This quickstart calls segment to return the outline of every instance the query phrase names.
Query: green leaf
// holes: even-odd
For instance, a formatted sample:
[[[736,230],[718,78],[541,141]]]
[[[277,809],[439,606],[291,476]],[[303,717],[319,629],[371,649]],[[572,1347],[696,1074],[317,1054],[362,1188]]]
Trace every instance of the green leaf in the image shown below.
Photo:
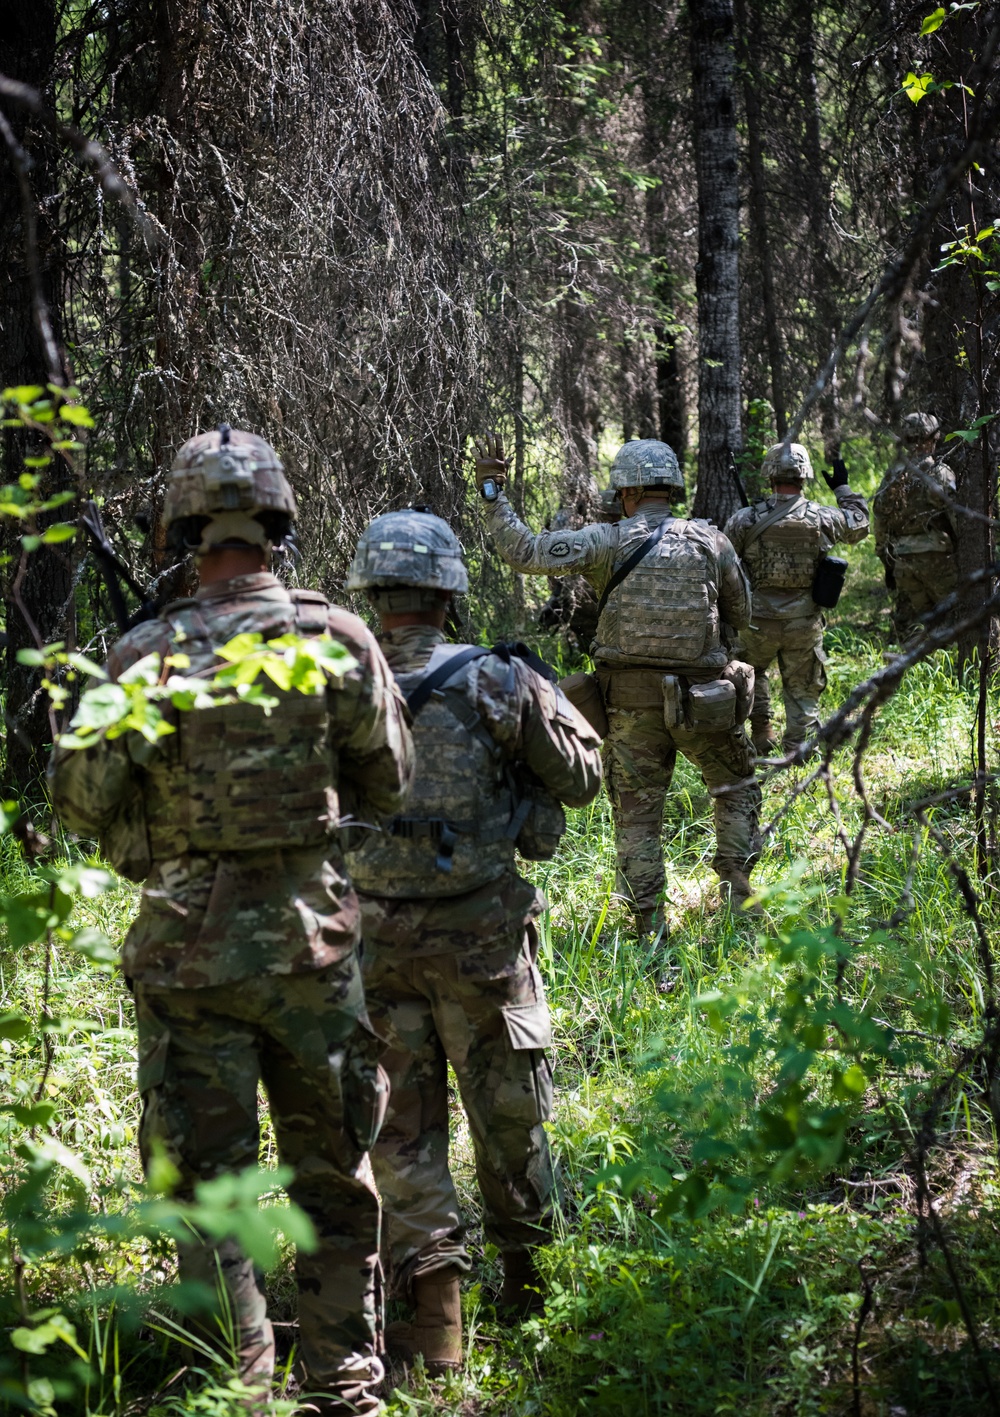
[[[62,420],[73,425],[91,428],[95,427],[95,421],[85,406],[77,404],[64,404],[58,413]]]
[[[13,1104],[7,1104],[0,1106],[0,1112],[10,1113],[21,1126],[31,1128],[47,1125],[57,1110],[56,1105],[48,1101],[43,1101],[31,1105]]]
[[[5,1038],[19,1040],[28,1036],[32,1030],[32,1023],[21,1014],[13,1012],[0,1014],[0,1039]]]
[[[26,535],[21,538],[21,543],[24,550],[29,553],[34,552],[42,543],[41,537],[37,535]]]
[[[919,35],[924,36],[932,33],[939,29],[946,19],[946,12],[944,8],[940,7],[925,18],[922,23]]]
[[[45,665],[46,661],[46,656],[42,651],[32,648],[25,648],[17,651],[17,662],[24,665],[35,667],[41,667]]]
[[[41,540],[46,544],[56,544],[73,539],[76,534],[76,528],[70,524],[64,523],[57,523],[47,528],[42,534]]]
[[[902,89],[914,103],[918,103],[931,89],[935,82],[933,76],[929,73],[918,76],[911,70],[903,81]]]
[[[13,386],[4,389],[0,397],[4,402],[9,402],[24,406],[30,405],[43,396],[45,390],[44,386],[30,385],[24,386]]]
[[[103,965],[116,963],[118,955],[116,948],[104,933],[94,927],[87,926],[74,933],[67,942],[70,947],[96,964]]]

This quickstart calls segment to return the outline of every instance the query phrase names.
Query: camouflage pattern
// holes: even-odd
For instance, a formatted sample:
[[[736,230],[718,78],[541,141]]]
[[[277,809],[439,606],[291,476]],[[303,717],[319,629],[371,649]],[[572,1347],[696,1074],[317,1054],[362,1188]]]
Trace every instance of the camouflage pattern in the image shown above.
[[[388,1111],[372,1157],[384,1209],[392,1289],[405,1295],[415,1277],[454,1265],[466,1270],[472,1266],[464,1242],[465,1229],[448,1163],[449,1126],[448,1065],[452,1066],[472,1137],[486,1238],[505,1251],[517,1251],[546,1240],[550,1228],[555,1182],[544,1124],[552,1109],[551,1031],[541,978],[533,962],[534,932],[523,928],[489,942],[471,935],[463,951],[431,956],[375,947],[365,958],[365,989],[374,1028],[389,1044],[380,1057],[392,1083]]]
[[[662,897],[665,883],[662,843],[665,802],[679,751],[700,770],[712,800],[717,840],[713,866],[718,870],[730,864],[746,871],[758,860],[761,847],[759,824],[761,793],[755,777],[756,754],[742,725],[720,732],[665,726],[661,675],[649,672],[599,670],[610,727],[604,742],[605,774],[614,817],[619,894],[648,920]]]
[[[310,1384],[370,1412],[379,1405],[369,1388],[378,1381],[378,1201],[364,1161],[384,1102],[373,1035],[367,1025],[357,957],[360,913],[332,830],[335,810],[382,818],[399,809],[412,773],[412,748],[400,697],[378,647],[360,620],[309,596],[302,611],[274,577],[262,572],[210,585],[122,638],[108,662],[112,680],[148,654],[186,651],[194,674],[216,664],[215,649],[244,631],[272,636],[299,627],[309,613],[313,633],[327,632],[348,648],[356,664],[324,694],[325,752],[319,752],[311,703],[305,720],[287,695],[251,734],[241,706],[234,706],[232,739],[226,709],[209,711],[217,752],[195,733],[200,754],[183,758],[185,729],[150,746],[136,734],[80,752],[56,750],[52,767],[53,799],[69,828],[104,831],[132,787],[147,810],[128,820],[147,834],[152,865],[122,958],[137,998],[143,1157],[148,1165],[154,1138],[162,1140],[188,1194],[196,1182],[258,1161],[257,1081],[266,1085],[280,1154],[297,1171],[288,1191],[315,1221],[321,1246],[317,1256],[298,1256],[301,1342]],[[220,780],[233,791],[234,813],[244,824],[251,809],[240,792],[243,778],[257,780],[260,837],[294,826],[295,804],[284,801],[280,764],[267,755],[266,727],[284,751],[304,742],[325,807],[321,842],[300,844],[294,830],[263,849],[191,849],[192,796],[210,802]],[[265,1374],[273,1364],[273,1346],[253,1270],[234,1247],[191,1242],[180,1255],[185,1274],[205,1277],[220,1267],[240,1329],[241,1356],[247,1374]],[[224,841],[224,807],[217,806]]]
[[[377,517],[366,528],[359,541],[346,583],[349,591],[365,590],[376,586],[401,584],[406,586],[463,593],[468,590],[468,575],[462,559],[462,548],[450,526],[440,517],[409,508]]]
[[[288,1194],[312,1219],[320,1245],[314,1252],[296,1255],[301,1351],[311,1385],[352,1402],[365,1398],[365,1388],[380,1382],[379,1204],[366,1154],[385,1106],[387,1087],[376,1066],[377,1041],[368,1024],[358,962],[354,954],[325,969],[286,977],[260,976],[244,980],[239,990],[221,986],[188,990],[136,986],[140,1092],[143,1104],[139,1146],[147,1169],[157,1143],[180,1174],[177,1195],[188,1200],[198,1182],[259,1164],[258,1082],[267,1089],[280,1160],[296,1170]],[[220,1266],[238,1327],[245,1375],[270,1376],[275,1350],[260,1277],[232,1240],[218,1247],[193,1241],[179,1248],[180,1277],[216,1286]]]
[[[319,743],[313,705],[304,695],[279,695],[279,707],[270,714],[236,705],[232,765],[223,769],[226,739],[217,739],[217,757],[206,756],[198,773],[190,761],[179,771],[194,714],[154,747],[136,736],[104,742],[84,752],[56,751],[52,770],[53,800],[66,825],[85,834],[106,833],[130,780],[140,787],[145,814],[135,823],[151,850],[152,862],[139,913],[124,944],[123,967],[129,977],[159,987],[199,988],[240,980],[259,973],[284,974],[324,967],[354,950],[358,936],[359,910],[333,829],[347,817],[368,821],[392,815],[412,773],[411,747],[398,691],[372,636],[355,616],[314,601],[324,629],[350,651],[357,666],[331,684],[325,697],[325,740]],[[194,674],[216,662],[213,648],[244,632],[278,635],[297,625],[294,601],[273,575],[264,572],[204,587],[193,600],[169,606],[159,619],[134,628],[114,647],[106,668],[113,680],[147,654],[186,651]],[[286,793],[281,771],[299,759],[312,765],[309,788]],[[230,791],[241,846],[232,848],[219,781]],[[220,733],[231,711],[225,708],[204,711]],[[224,850],[211,853],[211,823],[218,822]],[[257,714],[252,752],[248,743],[247,711]],[[190,846],[192,822],[199,820],[198,847]],[[277,758],[266,744],[272,733]]]
[[[907,443],[919,443],[936,437],[940,430],[940,423],[936,416],[922,412],[913,412],[903,418],[901,426],[901,439]]]
[[[728,666],[734,635],[747,625],[750,612],[750,585],[728,538],[708,523],[677,518],[667,500],[644,501],[637,514],[614,525],[593,523],[576,531],[533,534],[516,516],[504,495],[486,509],[487,524],[501,554],[516,571],[532,574],[564,575],[582,573],[600,595],[621,563],[667,518],[672,526],[654,549],[611,596],[601,617],[593,654],[608,705],[609,734],[604,743],[604,766],[615,822],[620,891],[642,914],[653,907],[662,892],[664,875],[660,837],[667,794],[678,749],[701,770],[714,800],[717,837],[716,862],[738,862],[742,870],[758,858],[759,790],[754,780],[755,754],[741,725],[713,734],[665,727],[662,674],[677,670],[687,681],[710,682]],[[615,703],[615,683],[646,667],[660,672],[642,677],[658,687],[638,710]]]
[[[541,1240],[549,1223],[553,1182],[543,1123],[551,1108],[551,1074],[547,1057],[549,1023],[541,981],[533,962],[535,936],[530,922],[545,906],[540,892],[516,873],[512,852],[500,876],[460,895],[427,894],[428,883],[413,881],[411,899],[400,898],[389,842],[371,853],[381,880],[354,866],[373,889],[360,892],[364,921],[366,994],[374,1028],[389,1044],[381,1059],[391,1078],[391,1106],[372,1161],[385,1208],[394,1287],[405,1293],[414,1277],[456,1264],[469,1268],[455,1192],[448,1168],[448,1062],[453,1066],[472,1133],[489,1238],[513,1251]],[[463,680],[466,705],[475,709],[505,757],[527,764],[553,796],[577,806],[594,799],[601,782],[598,738],[553,686],[523,664],[490,655],[473,662]],[[413,723],[417,763],[416,799],[431,804],[434,792],[446,801],[467,772],[445,742],[448,730],[460,746],[465,740],[457,721],[451,729],[429,716],[429,703]],[[428,626],[390,630],[381,637],[387,660],[404,684],[442,651],[444,633]],[[425,846],[425,876],[431,884],[441,879]]]
[[[683,476],[676,454],[669,445],[658,440],[645,439],[629,441],[619,450],[612,464],[609,481],[612,489],[655,485],[673,487],[683,494],[685,488]]]
[[[903,456],[887,471],[873,501],[875,552],[896,578],[893,596],[893,623],[898,642],[907,643],[921,629],[917,620],[956,588],[958,579],[956,550],[959,524],[954,507],[957,480],[951,467],[931,456],[916,462]]]
[[[172,467],[163,508],[163,524],[169,528],[174,522],[187,517],[209,517],[213,524],[203,533],[202,552],[222,540],[237,539],[267,547],[269,543],[262,527],[255,519],[257,513],[267,511],[281,512],[294,519],[297,511],[294,496],[274,448],[256,434],[226,429],[196,435],[181,446]]]
[[[869,534],[869,511],[864,496],[843,485],[835,490],[837,507],[809,500],[798,493],[774,494],[752,506],[738,510],[726,523],[725,533],[745,565],[753,590],[752,621],[813,618],[819,611],[809,592],[818,563],[838,543],[854,545]],[[757,537],[750,534],[755,525],[781,506],[791,508],[784,517]]]
[[[805,446],[798,443],[779,443],[769,448],[762,462],[761,473],[765,480],[787,482],[803,482],[814,475],[809,454]]]
[[[792,619],[759,619],[740,633],[741,655],[755,667],[755,692],[750,721],[753,738],[758,742],[767,736],[772,720],[771,697],[767,671],[777,658],[785,712],[785,729],[781,744],[785,752],[793,751],[815,732],[819,725],[818,701],[826,685],[826,654],[823,648],[823,618],[818,614]]]

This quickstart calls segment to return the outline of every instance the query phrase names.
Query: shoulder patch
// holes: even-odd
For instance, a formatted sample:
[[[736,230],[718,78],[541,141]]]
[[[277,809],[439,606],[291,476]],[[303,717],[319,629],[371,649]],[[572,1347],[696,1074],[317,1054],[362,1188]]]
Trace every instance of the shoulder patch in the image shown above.
[[[571,550],[570,544],[566,541],[562,539],[558,539],[551,544],[548,549],[551,555],[559,557],[564,557],[570,554]]]

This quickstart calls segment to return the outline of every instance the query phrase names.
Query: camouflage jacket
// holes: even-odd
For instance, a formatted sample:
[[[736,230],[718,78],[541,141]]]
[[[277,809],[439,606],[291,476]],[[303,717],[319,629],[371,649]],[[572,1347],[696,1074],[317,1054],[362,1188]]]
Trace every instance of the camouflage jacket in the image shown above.
[[[956,475],[947,464],[928,457],[917,464],[904,460],[897,461],[886,473],[873,501],[875,551],[883,560],[902,555],[932,552],[954,553],[958,533],[953,501],[956,491]]]
[[[357,665],[318,696],[284,693],[270,715],[240,704],[176,714],[177,731],[151,745],[135,733],[80,751],[56,749],[49,772],[55,806],[67,826],[86,835],[105,836],[136,788],[144,810],[133,820],[153,863],[143,888],[140,910],[123,947],[124,974],[152,986],[190,988],[234,982],[251,975],[292,973],[325,967],[356,947],[360,912],[333,830],[346,817],[378,819],[397,811],[413,774],[412,745],[400,696],[373,637],[356,617],[313,597],[313,633],[327,632],[350,651]],[[291,596],[271,574],[259,573],[204,587],[195,598],[168,606],[157,620],[135,627],[113,649],[106,668],[113,681],[147,654],[188,653],[192,675],[216,664],[214,649],[241,633],[258,632],[268,639],[301,627]],[[228,849],[211,850],[212,835]]]
[[[749,622],[750,587],[729,539],[707,522],[678,518],[667,501],[645,501],[635,516],[614,523],[589,524],[579,529],[533,533],[519,520],[503,492],[494,503],[484,503],[488,528],[502,557],[521,573],[555,576],[582,574],[600,596],[616,571],[661,522],[672,523],[662,540],[612,593],[600,617],[593,652],[595,662],[609,668],[656,667],[703,675],[722,669],[730,658],[726,628],[737,632]]]
[[[753,619],[787,619],[811,616],[821,613],[809,593],[818,563],[839,542],[854,544],[863,540],[869,533],[869,511],[864,496],[848,487],[836,488],[837,508],[807,499],[801,494],[771,494],[768,498],[736,512],[726,523],[725,533],[744,562],[753,590]],[[748,535],[759,521],[781,505],[792,508],[782,519],[755,538]]]
[[[348,857],[349,868],[359,876],[365,944],[384,949],[423,954],[447,953],[476,948],[527,923],[545,907],[542,893],[516,873],[512,841],[506,842],[487,873],[493,878],[460,895],[418,895],[416,890],[401,887],[393,866],[392,840],[376,838]],[[463,695],[506,758],[526,763],[554,796],[568,805],[583,806],[595,797],[601,785],[600,743],[589,726],[550,684],[521,662],[486,655],[459,672]],[[413,731],[417,765],[412,799],[426,806],[438,795],[461,816],[470,815],[451,799],[450,787],[462,780],[461,766],[453,763],[441,738],[448,719],[436,723],[425,708],[415,721]],[[420,626],[397,629],[383,634],[381,641],[392,671],[402,677],[424,668],[445,637],[442,631]],[[428,879],[434,880],[434,851],[426,846]],[[455,719],[453,727],[457,743],[462,725]],[[377,890],[380,875],[385,880],[384,895]],[[433,744],[433,754],[421,756],[428,743]],[[400,874],[406,875],[409,863],[404,860]]]

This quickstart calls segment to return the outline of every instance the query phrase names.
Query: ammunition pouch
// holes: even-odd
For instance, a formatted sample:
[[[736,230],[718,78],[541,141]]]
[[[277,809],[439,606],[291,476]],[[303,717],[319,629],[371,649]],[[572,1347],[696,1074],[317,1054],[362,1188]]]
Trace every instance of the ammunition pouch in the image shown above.
[[[559,681],[558,687],[602,739],[607,736],[609,724],[600,682],[597,675],[592,673],[579,672],[565,677]]]
[[[811,583],[810,593],[814,602],[822,608],[832,608],[837,605],[845,583],[848,566],[848,562],[843,558],[826,556],[819,561]]]
[[[735,684],[728,679],[720,679],[701,684],[690,685],[687,696],[686,726],[692,730],[712,732],[729,730],[737,725],[737,693]]]
[[[755,693],[755,670],[750,664],[737,660],[731,660],[719,678],[733,683],[736,693],[736,703],[735,710],[737,726],[742,725],[750,716],[753,709]]]

